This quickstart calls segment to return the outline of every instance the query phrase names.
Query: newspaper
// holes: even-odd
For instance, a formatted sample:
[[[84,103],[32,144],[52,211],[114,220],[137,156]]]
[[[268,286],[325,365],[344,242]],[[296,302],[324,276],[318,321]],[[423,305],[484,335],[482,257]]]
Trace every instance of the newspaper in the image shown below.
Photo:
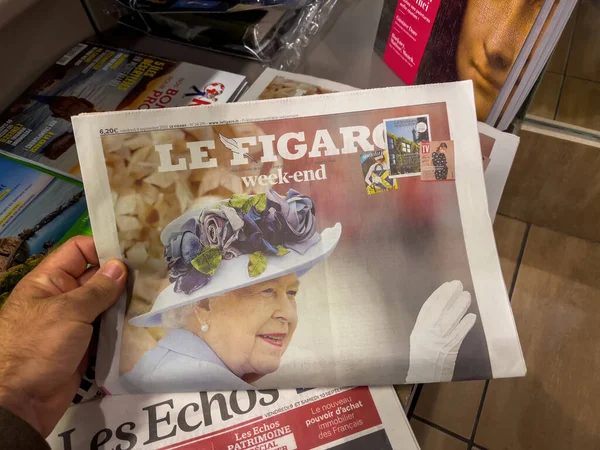
[[[398,399],[390,387],[370,388],[355,388],[272,390],[126,396],[110,396],[72,407],[66,413],[47,440],[53,450],[90,449],[195,449],[251,450],[342,449],[418,450],[418,446]]]
[[[471,82],[447,84],[350,92],[214,106],[151,111],[86,114],[73,119],[92,226],[100,259],[124,258],[133,275],[131,290],[103,317],[97,366],[97,382],[111,393],[139,393],[284,388],[306,386],[378,385],[522,376],[525,366],[497,255],[488,209]],[[399,161],[416,151],[424,136],[433,141],[453,141],[455,180],[423,182],[418,172],[394,179],[398,189],[382,189],[393,156]],[[361,155],[371,155],[374,167],[368,182],[379,191],[373,195],[366,186]],[[385,130],[389,122],[395,132]]]
[[[478,126],[483,161],[485,173],[484,174],[490,217],[495,218],[502,195],[505,186],[521,139],[517,136],[509,133],[499,131],[491,126],[480,122]]]
[[[478,125],[483,162],[484,174],[488,200],[490,217],[495,218],[500,200],[519,144],[519,138],[513,134],[501,132],[480,121]],[[358,88],[306,75],[293,73],[267,68],[243,95],[239,101],[247,101],[310,95],[357,90]]]
[[[306,75],[293,73],[266,68],[258,78],[242,96],[239,101],[265,100],[268,99],[283,98],[341,92],[359,89],[335,82]]]

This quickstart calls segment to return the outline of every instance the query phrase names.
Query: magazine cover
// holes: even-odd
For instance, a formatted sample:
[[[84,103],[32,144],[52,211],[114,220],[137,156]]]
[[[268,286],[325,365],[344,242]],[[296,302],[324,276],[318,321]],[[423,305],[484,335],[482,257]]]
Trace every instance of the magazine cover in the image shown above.
[[[524,46],[529,35],[533,33],[531,41],[535,40],[554,0],[527,1],[515,0],[498,1],[486,0],[456,0],[452,1],[432,0],[385,0],[376,40],[375,49],[406,84],[425,84],[472,79],[474,84],[477,115],[480,121],[485,121],[522,50],[528,54],[532,45]]]
[[[368,195],[384,192],[398,188],[397,182],[391,177],[388,155],[384,150],[375,150],[375,151],[363,153],[360,157],[361,164],[365,178],[365,185]]]
[[[6,271],[39,255],[43,255],[56,244],[62,243],[64,237],[72,228],[79,229],[88,221],[87,210],[82,184],[64,177],[58,177],[0,154],[0,172],[2,176],[0,180],[0,281]],[[12,287],[0,282],[0,295],[5,294]]]
[[[348,450],[368,449],[387,450],[418,450],[418,445],[399,401],[391,387],[333,388],[190,393],[125,396],[110,396],[71,407],[47,439],[52,450],[65,450],[89,448],[158,450],[162,449],[203,450],[266,450],[325,449]]]
[[[524,375],[525,367],[497,256],[488,210],[471,82],[442,85],[362,91],[215,106],[129,113],[86,114],[73,118],[94,235],[100,259],[123,258],[133,273],[131,291],[104,316],[97,368],[98,381],[111,393],[131,393],[350,385],[367,385],[458,380]],[[424,182],[416,175],[396,179],[399,188],[368,196],[360,158],[363,153],[389,150],[384,128],[387,121],[427,115],[432,141],[453,140],[456,151],[456,181]]]
[[[75,176],[80,176],[71,121],[71,116],[86,112],[121,110],[137,110],[187,105],[206,105],[225,102],[234,99],[244,82],[245,77],[200,66],[176,62],[89,42],[82,42],[74,47],[47,70],[0,116],[0,151]]]
[[[421,143],[420,150],[420,155],[421,177],[422,181],[449,181],[455,179],[454,148],[454,143],[450,140],[434,141]],[[485,165],[485,157],[482,158]]]

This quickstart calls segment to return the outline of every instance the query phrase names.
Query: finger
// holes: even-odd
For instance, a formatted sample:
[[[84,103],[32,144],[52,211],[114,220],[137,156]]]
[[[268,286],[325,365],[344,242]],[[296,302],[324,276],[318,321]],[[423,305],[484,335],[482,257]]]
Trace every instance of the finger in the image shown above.
[[[70,239],[51,253],[48,256],[39,266],[46,273],[63,272],[76,279],[83,275],[87,269],[89,264],[98,265],[98,258],[92,236],[78,236]]]
[[[64,307],[69,318],[90,324],[95,320],[95,318],[115,303],[124,289],[127,276],[127,269],[123,262],[116,260],[110,260],[100,267],[100,268],[85,284],[78,288],[63,295]]]
[[[448,343],[445,347],[446,350],[451,351],[458,351],[462,343],[466,336],[473,327],[477,319],[477,315],[470,313],[463,318],[453,331],[450,332],[450,337]]]
[[[441,336],[445,336],[455,328],[468,310],[471,304],[471,294],[467,291],[463,291],[454,302],[449,309],[445,310],[443,314],[438,321],[436,325],[437,329]]]
[[[462,291],[463,287],[462,283],[457,280],[444,283],[433,292],[424,304],[420,312],[417,320],[420,321],[426,320],[429,324],[434,324],[438,321],[448,304],[452,304]]]

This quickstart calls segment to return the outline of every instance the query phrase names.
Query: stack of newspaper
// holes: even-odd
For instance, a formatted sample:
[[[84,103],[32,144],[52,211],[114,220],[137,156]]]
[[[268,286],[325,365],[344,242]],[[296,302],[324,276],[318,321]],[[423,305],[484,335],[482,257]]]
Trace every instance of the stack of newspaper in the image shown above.
[[[54,448],[77,448],[92,445],[127,445],[131,448],[417,448],[407,423],[393,420],[403,412],[390,384],[414,383],[521,376],[525,367],[497,256],[491,224],[519,139],[477,123],[471,82],[365,91],[317,79],[267,70],[241,100],[261,101],[203,107],[86,114],[71,118],[73,126],[93,231],[101,260],[124,258],[132,275],[131,289],[103,318],[96,372],[98,383],[106,394],[152,394],[134,397],[109,397],[72,407],[49,439]],[[357,385],[383,386],[376,388],[330,388]]]

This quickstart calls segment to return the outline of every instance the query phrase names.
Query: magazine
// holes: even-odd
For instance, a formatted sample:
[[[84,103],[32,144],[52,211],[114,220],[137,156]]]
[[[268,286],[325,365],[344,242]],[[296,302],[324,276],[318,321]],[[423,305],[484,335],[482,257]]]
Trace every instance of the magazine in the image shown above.
[[[479,131],[485,182],[489,207],[490,217],[495,218],[498,207],[519,143],[519,137],[508,133],[503,133],[479,121],[478,126]],[[242,96],[240,101],[246,101],[311,95],[354,90],[359,90],[350,86],[301,74],[286,72],[267,68]],[[361,159],[366,186],[368,193],[375,193],[397,188],[397,184],[391,176],[387,152],[380,150],[362,154]],[[380,169],[383,178],[379,177],[374,184],[372,176],[379,163],[383,164]],[[492,154],[494,163],[490,165]]]
[[[394,391],[391,387],[361,388],[302,389],[219,392],[125,396],[110,396],[72,407],[66,413],[47,440],[53,450],[65,450],[89,448],[169,449],[196,450],[204,449],[249,450],[339,449],[418,450],[418,445]]]
[[[500,269],[488,209],[471,81],[447,84],[350,92],[211,106],[206,108],[84,114],[73,119],[90,216],[100,260],[123,258],[130,267],[133,288],[103,318],[97,368],[98,383],[111,393],[131,393],[278,388],[304,386],[378,385],[520,376],[525,373],[524,361]],[[369,151],[394,151],[403,142],[385,137],[385,121],[428,115],[430,138],[454,142],[456,181],[422,182],[418,175],[396,178],[398,188],[368,196],[360,156]]]
[[[446,1],[435,0],[385,0],[374,49],[406,84],[424,84],[471,79],[474,83],[477,114],[479,120],[494,125],[512,89],[522,83],[531,87],[537,76],[531,73],[527,79],[522,79],[519,75],[529,59],[535,62],[534,66],[543,67],[550,55],[536,46],[536,42],[541,35],[553,36],[552,48],[558,39],[575,4],[575,0],[547,0],[534,2],[474,0]],[[549,18],[552,14],[559,19],[548,28]]]
[[[538,37],[535,43],[533,52],[541,57],[537,58],[529,57],[518,74],[517,82],[513,85],[507,83],[501,92],[500,96],[504,101],[497,103],[490,113],[487,123],[494,124],[501,130],[506,130],[513,121],[517,113],[528,97],[543,71],[556,46],[561,34],[549,32],[547,30],[564,29],[577,3],[572,0],[555,0],[553,7],[544,25],[542,32]]]
[[[76,45],[38,78],[0,117],[0,152],[76,177],[80,175],[70,117],[85,112],[123,110],[137,110],[187,105],[207,105],[235,100],[244,84],[245,77],[200,66],[172,61],[86,41]]]
[[[0,183],[0,280],[4,273],[12,267],[26,262],[29,258],[45,254],[52,247],[64,241],[63,237],[82,233],[74,231],[84,229],[89,222],[82,184],[68,178],[59,176],[48,171],[43,171],[31,165],[24,164],[20,161],[0,155],[0,172],[2,176]],[[9,291],[9,287],[1,283],[0,295]]]

